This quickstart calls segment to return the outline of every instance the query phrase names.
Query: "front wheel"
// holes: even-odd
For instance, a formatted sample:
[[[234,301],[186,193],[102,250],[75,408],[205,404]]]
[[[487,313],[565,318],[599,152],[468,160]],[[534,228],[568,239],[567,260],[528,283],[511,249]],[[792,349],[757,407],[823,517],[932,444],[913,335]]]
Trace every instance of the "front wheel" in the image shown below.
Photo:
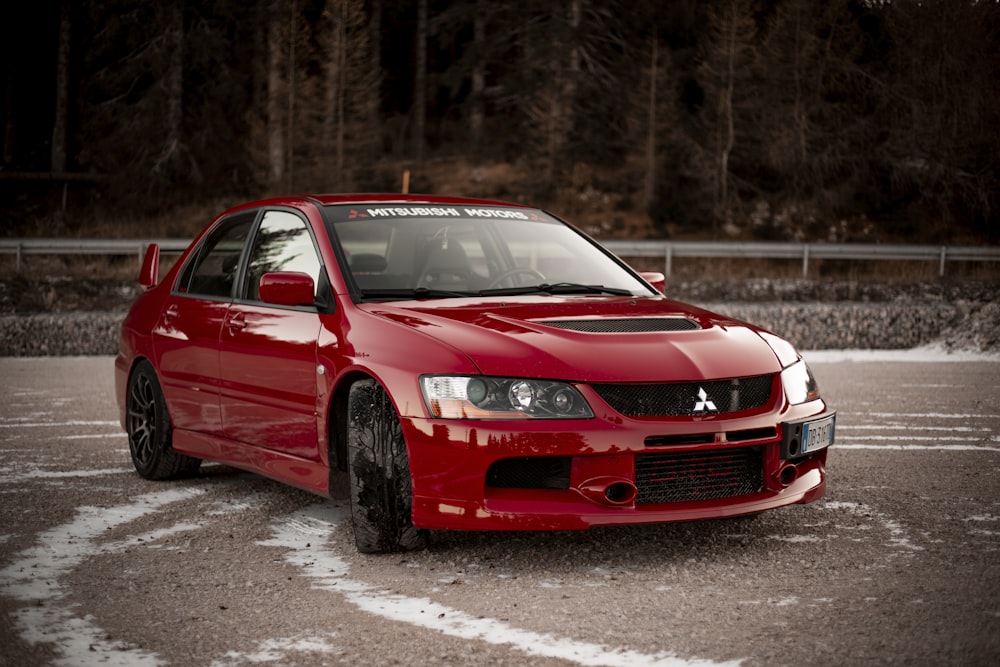
[[[154,369],[148,361],[142,361],[135,368],[129,380],[126,405],[127,409],[126,427],[131,457],[136,470],[143,478],[151,480],[165,480],[193,472],[200,466],[201,460],[178,453],[172,449],[172,428],[164,397]]]
[[[412,505],[412,487],[406,446],[398,416],[384,388],[371,378],[355,383],[350,390],[348,402],[348,451],[350,490],[355,539],[358,549],[363,553],[377,553],[403,551],[423,548],[426,544],[426,532],[413,527],[411,519]]]

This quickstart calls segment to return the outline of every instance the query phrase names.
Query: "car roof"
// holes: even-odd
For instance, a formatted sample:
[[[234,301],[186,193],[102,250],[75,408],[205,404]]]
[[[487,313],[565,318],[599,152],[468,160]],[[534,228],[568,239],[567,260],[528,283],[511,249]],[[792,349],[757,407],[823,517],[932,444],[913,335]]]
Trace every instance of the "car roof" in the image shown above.
[[[529,208],[523,204],[517,204],[512,202],[472,197],[454,197],[442,195],[402,194],[394,193],[368,193],[364,194],[343,194],[313,195],[313,199],[323,204],[341,204],[375,202],[382,204],[396,202],[400,203],[445,204],[472,204],[498,206],[515,206],[519,208]]]
[[[411,203],[501,206],[523,208],[531,208],[525,205],[506,201],[478,198],[420,194],[380,193],[356,193],[352,194],[317,194],[299,195],[300,197],[312,200],[324,205],[372,203]]]

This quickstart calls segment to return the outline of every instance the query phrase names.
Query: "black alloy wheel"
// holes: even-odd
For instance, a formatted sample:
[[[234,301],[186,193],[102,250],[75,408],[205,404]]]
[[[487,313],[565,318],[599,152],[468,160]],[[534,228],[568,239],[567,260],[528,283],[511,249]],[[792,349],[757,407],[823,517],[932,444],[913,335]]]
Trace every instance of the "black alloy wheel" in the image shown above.
[[[127,411],[126,426],[131,457],[136,470],[143,478],[153,480],[165,480],[194,472],[200,466],[201,460],[181,454],[173,450],[171,423],[161,388],[152,365],[147,361],[142,361],[135,367],[130,378],[127,393]]]

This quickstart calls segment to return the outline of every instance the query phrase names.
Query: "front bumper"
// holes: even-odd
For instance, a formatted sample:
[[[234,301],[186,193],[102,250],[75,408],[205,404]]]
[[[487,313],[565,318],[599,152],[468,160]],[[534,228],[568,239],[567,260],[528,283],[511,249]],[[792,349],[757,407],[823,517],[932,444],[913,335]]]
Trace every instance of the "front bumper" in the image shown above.
[[[787,456],[787,425],[817,418],[827,412],[821,400],[785,409],[783,413],[731,419],[717,418],[664,420],[626,419],[618,415],[587,420],[502,422],[402,419],[413,482],[413,524],[422,528],[472,530],[538,530],[583,529],[593,526],[673,522],[752,514],[792,504],[813,502],[825,495],[827,449],[792,459]]]

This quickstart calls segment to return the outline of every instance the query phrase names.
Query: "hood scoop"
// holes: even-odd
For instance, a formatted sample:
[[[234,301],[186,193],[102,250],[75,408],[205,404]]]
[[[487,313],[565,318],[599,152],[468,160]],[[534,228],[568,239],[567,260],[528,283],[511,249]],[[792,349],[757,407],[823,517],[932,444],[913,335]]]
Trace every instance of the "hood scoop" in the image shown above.
[[[549,320],[535,320],[536,323],[567,330],[590,333],[643,333],[688,331],[702,328],[697,322],[687,317],[659,317],[657,318],[639,318],[617,319],[605,318],[583,319]]]

